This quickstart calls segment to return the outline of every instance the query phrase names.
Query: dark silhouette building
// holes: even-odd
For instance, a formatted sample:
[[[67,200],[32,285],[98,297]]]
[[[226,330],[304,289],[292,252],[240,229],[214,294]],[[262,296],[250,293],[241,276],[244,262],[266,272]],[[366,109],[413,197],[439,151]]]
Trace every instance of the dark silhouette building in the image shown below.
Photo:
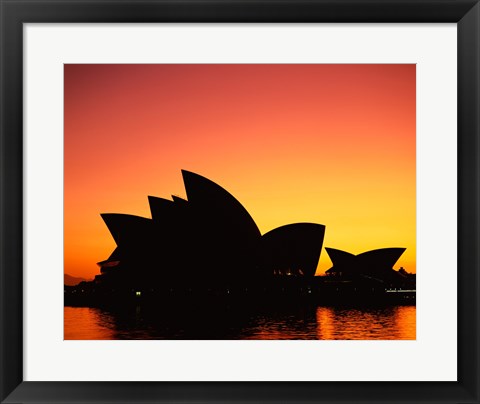
[[[331,248],[325,248],[333,263],[326,276],[315,276],[325,235],[325,225],[311,223],[295,223],[281,226],[262,235],[256,223],[242,204],[227,191],[209,179],[188,171],[182,170],[187,199],[173,195],[171,200],[152,196],[148,197],[152,218],[116,213],[101,214],[117,246],[107,259],[98,263],[100,271],[93,282],[83,282],[75,286],[65,286],[65,305],[99,305],[97,306],[142,304],[144,308],[172,307],[201,308],[205,304],[214,307],[239,303],[243,311],[248,305],[254,312],[258,305],[290,306],[294,302],[302,305],[308,302],[346,304],[362,304],[369,302],[412,303],[415,298],[415,275],[402,270],[396,272],[393,267],[406,248],[387,248],[370,251],[357,255]],[[388,293],[399,288],[410,294]]]
[[[107,260],[99,262],[101,273],[95,280],[99,284],[131,286],[140,289],[172,286],[180,284],[195,287],[199,285],[230,285],[251,283],[253,278],[257,283],[275,276],[291,276],[314,277],[323,244],[325,225],[310,223],[289,224],[273,230],[262,236],[254,220],[240,202],[224,189],[209,179],[188,171],[182,170],[187,199],[173,196],[172,200],[148,196],[152,218],[145,218],[131,215],[106,213],[101,215],[118,246]]]
[[[402,272],[393,270],[393,267],[405,250],[405,248],[385,248],[368,251],[357,255],[352,254],[348,252],[331,248],[325,248],[334,265],[326,271],[327,276],[358,281],[362,280],[386,284],[386,286],[393,285],[401,285],[410,281],[408,274],[404,269]]]

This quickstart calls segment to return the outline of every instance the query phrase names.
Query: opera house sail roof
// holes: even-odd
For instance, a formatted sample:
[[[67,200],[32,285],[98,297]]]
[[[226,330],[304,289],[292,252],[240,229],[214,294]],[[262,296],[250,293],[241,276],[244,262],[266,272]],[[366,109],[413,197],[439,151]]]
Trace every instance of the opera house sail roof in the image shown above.
[[[213,181],[192,172],[182,170],[187,199],[173,196],[171,200],[152,196],[148,197],[152,218],[145,218],[131,215],[107,213],[101,215],[117,245],[116,249],[108,259],[98,263],[106,279],[122,278],[133,282],[154,283],[164,283],[169,279],[187,279],[217,281],[268,277],[275,275],[314,276],[322,248],[325,230],[325,225],[310,223],[287,224],[262,235],[257,225],[245,207],[231,194]]]
[[[381,277],[394,269],[392,268],[406,249],[404,248],[385,248],[372,250],[356,255],[340,250],[326,247],[325,249],[332,261],[333,266],[326,271],[327,275],[333,275],[337,274],[348,275],[357,275],[359,274],[377,276]]]

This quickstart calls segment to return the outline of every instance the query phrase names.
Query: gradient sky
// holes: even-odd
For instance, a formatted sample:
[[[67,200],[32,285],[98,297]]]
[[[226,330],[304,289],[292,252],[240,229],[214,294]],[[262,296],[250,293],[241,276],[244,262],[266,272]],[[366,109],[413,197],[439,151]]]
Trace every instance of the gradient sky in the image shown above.
[[[314,222],[326,225],[324,247],[339,248],[356,254],[372,249],[388,247],[407,247],[406,251],[394,267],[416,273],[415,222],[415,197],[416,74],[415,65],[64,65],[65,94],[64,115],[65,154],[64,207],[65,273],[90,279],[100,272],[96,263],[107,258],[116,246],[99,213],[126,213],[150,217],[147,195],[168,197],[172,194],[186,197],[180,169],[193,171],[214,181],[231,193],[246,207],[263,233],[282,225],[295,222]],[[327,253],[322,250],[317,274],[322,274],[332,265]]]

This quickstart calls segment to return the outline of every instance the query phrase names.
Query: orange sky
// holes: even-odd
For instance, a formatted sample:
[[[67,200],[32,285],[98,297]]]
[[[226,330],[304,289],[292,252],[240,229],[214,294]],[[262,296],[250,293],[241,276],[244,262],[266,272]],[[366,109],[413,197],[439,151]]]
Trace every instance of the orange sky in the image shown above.
[[[64,207],[65,273],[90,279],[100,272],[96,263],[107,258],[116,246],[99,213],[127,213],[150,217],[147,195],[166,197],[174,194],[185,197],[180,169],[192,171],[211,179],[233,194],[248,210],[263,233],[284,224],[307,221],[326,225],[324,246],[341,249],[357,254],[370,249],[389,247],[407,247],[406,251],[395,266],[415,273],[415,142],[416,120],[415,65],[65,65],[65,113],[64,117],[65,155]],[[332,264],[323,249],[316,274],[323,274]]]

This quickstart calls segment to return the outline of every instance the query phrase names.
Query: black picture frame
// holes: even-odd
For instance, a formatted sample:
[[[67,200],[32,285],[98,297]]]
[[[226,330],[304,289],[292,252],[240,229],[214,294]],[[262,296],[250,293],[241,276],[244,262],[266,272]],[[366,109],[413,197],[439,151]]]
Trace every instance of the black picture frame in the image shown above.
[[[247,0],[62,0],[0,0],[1,30],[1,135],[0,139],[1,163],[1,222],[0,265],[1,331],[0,359],[1,363],[0,396],[1,403],[43,403],[170,402],[175,403],[222,402],[307,402],[330,403],[371,402],[394,403],[479,403],[479,197],[480,61],[480,0],[270,0],[251,1]],[[90,22],[114,23],[175,22],[261,22],[276,23],[349,22],[456,23],[458,31],[458,382],[121,382],[23,382],[23,139],[23,22],[69,23]]]

